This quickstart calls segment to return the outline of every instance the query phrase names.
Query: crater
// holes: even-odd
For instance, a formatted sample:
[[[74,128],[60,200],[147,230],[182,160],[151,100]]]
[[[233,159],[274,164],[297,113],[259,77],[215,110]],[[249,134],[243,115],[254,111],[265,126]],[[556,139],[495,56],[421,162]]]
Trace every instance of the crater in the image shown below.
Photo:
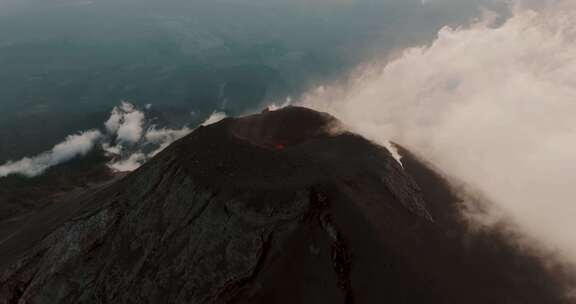
[[[265,111],[258,115],[254,115],[235,120],[230,129],[232,135],[237,138],[245,141],[257,146],[271,149],[282,150],[288,147],[298,145],[309,140],[316,138],[334,134],[334,130],[337,130],[340,124],[338,120],[329,114],[317,112],[303,107],[290,107],[277,111]]]

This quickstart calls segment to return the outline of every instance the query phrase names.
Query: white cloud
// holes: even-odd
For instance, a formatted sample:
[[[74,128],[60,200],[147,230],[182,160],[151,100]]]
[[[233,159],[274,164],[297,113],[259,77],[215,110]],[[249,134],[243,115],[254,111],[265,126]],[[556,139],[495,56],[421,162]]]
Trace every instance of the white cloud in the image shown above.
[[[268,110],[273,111],[274,111],[290,106],[292,103],[292,98],[288,97],[282,104],[273,103],[268,106]]]
[[[125,172],[132,171],[137,169],[146,162],[147,156],[143,153],[138,152],[131,154],[128,158],[119,160],[115,162],[110,163],[108,166],[115,171],[121,172]]]
[[[112,146],[108,143],[104,143],[103,148],[109,153],[116,156],[108,163],[108,167],[116,171],[124,172],[127,171],[133,171],[162,151],[175,141],[191,133],[193,130],[187,127],[184,127],[180,129],[157,128],[153,124],[146,132],[142,140],[138,145],[127,147],[121,143],[115,146]],[[153,148],[149,149],[151,145]]]
[[[407,146],[446,172],[472,185],[486,194],[519,225],[526,234],[551,248],[559,250],[576,263],[576,240],[574,215],[576,208],[576,123],[576,1],[549,1],[541,4],[537,11],[518,7],[510,19],[497,28],[481,22],[469,28],[443,28],[432,46],[407,49],[401,57],[384,65],[374,65],[357,74],[353,83],[312,92],[301,102],[305,105],[331,112],[357,131],[384,144],[391,140]]]
[[[146,140],[151,143],[155,143],[160,144],[166,142],[172,142],[183,137],[191,132],[192,130],[186,127],[176,130],[163,128],[159,129],[155,127],[151,127],[147,132],[145,136]]]
[[[120,106],[114,108],[109,119],[105,124],[110,136],[101,146],[113,159],[108,163],[108,167],[116,171],[131,171],[136,169],[150,159],[158,154],[175,141],[192,132],[192,129],[185,127],[178,129],[158,128],[154,125],[151,125],[144,112],[140,110],[132,104],[127,102],[122,102]],[[151,108],[152,104],[148,104],[144,107],[147,109]],[[218,116],[211,119],[218,119]]]
[[[213,124],[214,124],[226,118],[227,116],[225,113],[221,112],[214,112],[200,125],[205,126],[207,126]]]
[[[143,127],[145,116],[143,112],[139,111],[124,113],[123,120],[117,131],[117,139],[122,142],[127,143],[133,144],[137,142],[141,139],[143,132]]]
[[[108,165],[112,169],[116,171],[131,171],[136,169],[147,161],[155,156],[177,140],[191,133],[193,129],[186,127],[179,129],[158,128],[154,125],[150,125],[144,133],[140,141],[135,144],[129,145],[130,141],[126,141],[120,140],[118,144],[114,146],[109,143],[104,143],[103,148],[111,154],[116,155]],[[214,112],[200,125],[205,126],[216,123],[227,117],[225,113],[221,112]],[[141,122],[140,126],[145,125],[146,119],[143,113],[134,107],[126,107],[121,111],[131,111],[128,115],[132,113],[141,113],[142,117],[137,120]],[[123,125],[132,125],[125,122],[130,120],[124,114]],[[120,127],[117,132],[119,139],[122,127]],[[111,116],[115,115],[113,110]],[[150,146],[154,147],[151,150]]]
[[[56,145],[52,150],[52,158],[55,162],[60,163],[71,159],[79,155],[86,155],[94,146],[97,140],[99,140],[102,135],[100,131],[96,130],[92,130],[84,132],[77,135],[71,135],[67,137],[65,141]]]
[[[185,127],[178,129],[158,128],[147,120],[145,113],[129,102],[123,102],[112,110],[109,119],[104,123],[106,135],[98,130],[92,130],[69,136],[61,143],[56,145],[52,150],[31,158],[27,157],[17,161],[8,162],[0,167],[0,178],[13,174],[18,174],[31,177],[44,173],[46,169],[65,162],[79,156],[84,156],[95,147],[98,142],[103,151],[111,158],[107,166],[115,171],[130,171],[134,170],[159,153],[175,141],[191,133],[192,129]],[[214,113],[209,120],[215,122],[226,116],[222,113]],[[152,106],[147,104],[147,108]]]
[[[15,162],[8,162],[0,167],[0,177],[4,177],[13,174],[17,174],[32,177],[39,175],[49,168],[67,161],[79,156],[83,156],[92,150],[98,140],[102,137],[102,133],[97,130],[91,130],[78,134],[68,136],[63,142],[56,145],[49,151],[32,158],[27,157]]]
[[[122,112],[116,107],[114,107],[109,118],[105,123],[105,126],[108,132],[114,134],[117,132],[120,127],[121,122],[122,118]]]
[[[136,108],[136,106],[123,100],[120,105],[113,108],[109,119],[105,122],[105,126],[109,134],[115,135],[117,140],[125,144],[135,144],[141,139],[144,130],[145,114]]]
[[[157,129],[152,126],[147,132],[145,137],[148,143],[152,143],[158,145],[158,148],[149,153],[148,156],[150,158],[155,156],[166,148],[171,144],[177,140],[191,133],[193,130],[187,127],[180,129],[165,129],[167,128]]]
[[[123,147],[120,145],[112,145],[108,142],[104,142],[103,144],[102,142],[102,149],[107,153],[110,155],[119,155],[122,153]]]

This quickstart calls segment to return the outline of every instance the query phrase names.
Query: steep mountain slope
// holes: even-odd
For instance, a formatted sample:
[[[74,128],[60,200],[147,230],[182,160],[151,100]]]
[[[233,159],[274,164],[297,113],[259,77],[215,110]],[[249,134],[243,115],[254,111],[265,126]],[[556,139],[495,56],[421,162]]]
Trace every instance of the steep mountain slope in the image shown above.
[[[536,256],[525,254],[496,232],[480,237],[470,237],[465,222],[459,217],[458,200],[443,180],[405,150],[406,170],[402,168],[386,150],[357,135],[341,131],[337,120],[329,115],[302,108],[293,107],[237,119],[227,119],[217,124],[201,128],[171,146],[146,165],[118,182],[77,196],[38,213],[0,242],[0,303],[427,303],[569,303],[563,293],[566,277],[545,267]]]

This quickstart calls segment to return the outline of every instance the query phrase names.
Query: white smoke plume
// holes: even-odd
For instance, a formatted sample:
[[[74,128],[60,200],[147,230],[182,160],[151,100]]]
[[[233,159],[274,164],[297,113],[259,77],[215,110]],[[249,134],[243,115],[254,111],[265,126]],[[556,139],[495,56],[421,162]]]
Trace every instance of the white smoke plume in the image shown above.
[[[74,135],[70,135],[61,143],[54,146],[51,150],[31,158],[26,157],[18,161],[6,163],[0,167],[0,177],[5,177],[12,174],[17,174],[29,177],[37,176],[43,173],[49,168],[67,161],[79,156],[83,156],[92,150],[98,141],[102,137],[102,133],[97,130],[90,130]]]
[[[576,262],[576,223],[574,219],[576,212],[576,93],[576,1],[540,1],[538,8],[530,9],[522,5],[517,5],[508,20],[497,26],[484,20],[466,28],[443,28],[430,46],[406,49],[400,57],[383,64],[374,64],[360,72],[349,84],[317,89],[302,100],[301,104],[332,113],[353,129],[383,144],[394,141],[406,146],[451,176],[455,177],[488,195],[517,225],[530,238]]]

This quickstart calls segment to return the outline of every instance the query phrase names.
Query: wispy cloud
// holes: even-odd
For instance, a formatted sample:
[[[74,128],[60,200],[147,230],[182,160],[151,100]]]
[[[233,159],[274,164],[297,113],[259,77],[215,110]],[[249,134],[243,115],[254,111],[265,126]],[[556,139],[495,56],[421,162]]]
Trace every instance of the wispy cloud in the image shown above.
[[[118,172],[127,172],[132,171],[138,169],[141,165],[145,163],[148,158],[146,154],[140,152],[136,152],[125,158],[119,159],[115,161],[109,163],[108,166],[112,169]]]
[[[162,128],[157,126],[145,114],[151,107],[150,103],[141,109],[131,103],[124,101],[119,105],[113,108],[108,119],[104,123],[103,130],[91,130],[68,136],[63,142],[58,144],[51,150],[34,157],[26,157],[16,161],[11,161],[0,166],[0,177],[16,174],[31,177],[37,176],[43,173],[49,168],[80,156],[84,156],[93,149],[97,147],[101,148],[110,159],[107,166],[114,171],[133,171],[162,151],[175,141],[191,133],[194,130],[186,126],[179,129]],[[227,114],[220,112],[213,112],[202,125],[207,125],[215,123],[225,118]]]
[[[93,149],[96,144],[102,137],[102,133],[97,130],[92,130],[69,136],[62,142],[56,145],[49,151],[41,154],[35,157],[30,158],[26,157],[18,161],[6,163],[0,167],[0,177],[4,177],[13,174],[18,174],[30,177],[36,176],[41,174],[51,167],[65,162],[79,156],[84,156]]]
[[[132,104],[127,102],[123,102],[120,106],[114,108],[111,113],[110,117],[105,124],[108,134],[102,144],[102,148],[107,152],[111,159],[107,166],[113,170],[122,172],[135,170],[169,146],[170,144],[191,133],[193,129],[186,126],[179,129],[161,128],[151,123],[143,110],[138,108]],[[218,122],[227,117],[226,113],[214,111],[200,126],[207,126]],[[152,105],[148,104],[144,109],[150,109]]]
[[[192,132],[192,128],[184,127],[180,129],[159,128],[148,120],[143,109],[138,108],[133,104],[124,101],[118,106],[113,109],[109,118],[105,123],[105,127],[108,133],[108,135],[102,143],[102,147],[112,159],[107,165],[113,170],[118,171],[133,171],[162,151],[172,143]],[[148,104],[143,108],[147,110],[151,108],[152,104]]]
[[[214,112],[201,124],[203,126],[207,126],[213,124],[214,124],[226,118],[227,116],[225,113],[221,112]]]

